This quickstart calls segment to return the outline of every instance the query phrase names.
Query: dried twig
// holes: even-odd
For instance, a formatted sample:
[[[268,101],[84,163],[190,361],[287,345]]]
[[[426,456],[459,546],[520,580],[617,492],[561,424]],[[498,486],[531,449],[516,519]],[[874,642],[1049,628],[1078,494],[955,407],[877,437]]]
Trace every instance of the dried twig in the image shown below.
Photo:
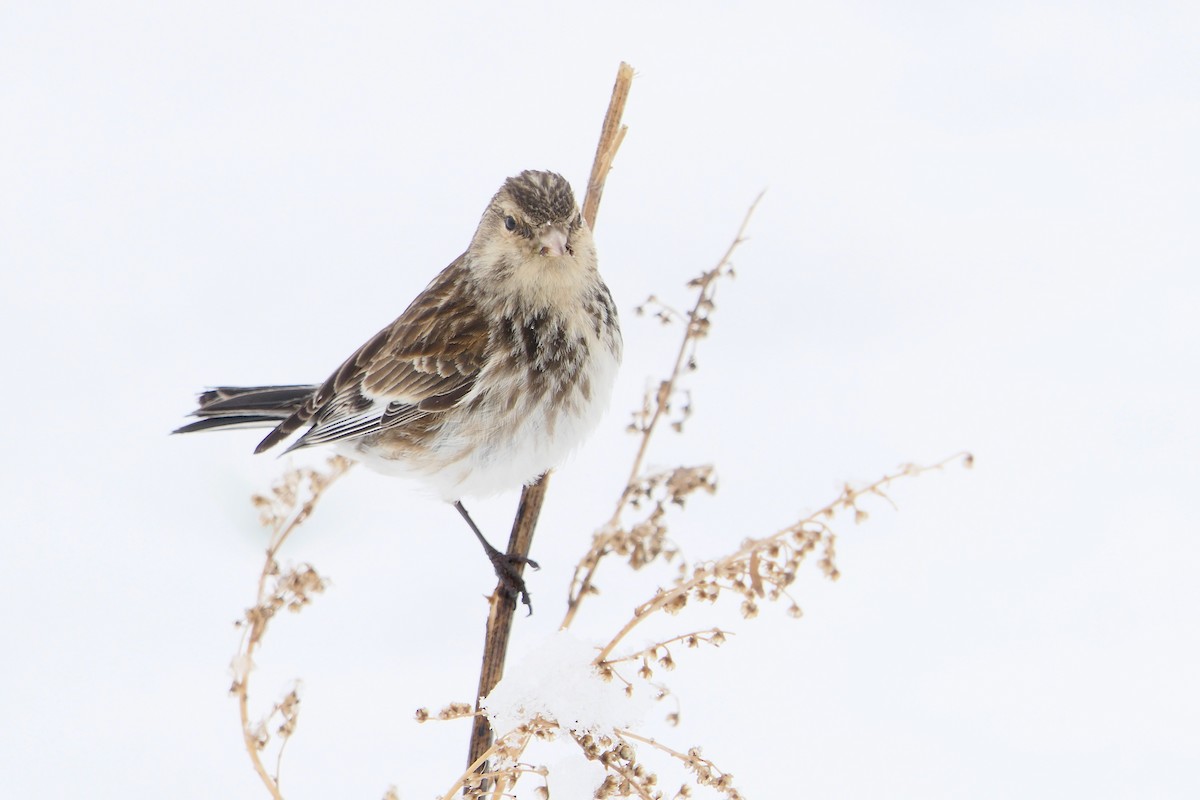
[[[621,119],[633,77],[633,68],[623,62],[619,67],[611,99],[604,121],[583,206],[583,216],[593,230],[606,177],[626,131]],[[502,677],[508,642],[516,606],[516,598],[509,595],[499,583],[491,597],[477,698],[488,695]],[[549,472],[524,489],[513,526],[507,551],[509,555],[527,558],[530,552],[533,534],[546,492]],[[486,717],[478,716],[473,725],[468,760],[470,770],[486,770],[486,761],[481,755],[491,747],[492,733]]]
[[[743,797],[732,784],[732,774],[722,771],[711,761],[703,757],[699,747],[692,747],[686,754],[664,745],[652,738],[644,737],[632,731],[622,729],[615,732],[619,739],[644,743],[666,754],[682,763],[689,771],[695,774],[697,784],[715,789],[724,794],[731,800],[739,800]]]
[[[715,561],[694,566],[690,577],[680,578],[672,588],[659,590],[653,597],[635,608],[632,616],[598,653],[594,663],[599,667],[612,666],[608,660],[615,647],[636,627],[656,612],[678,613],[690,599],[715,601],[723,591],[732,591],[742,596],[742,615],[749,618],[757,615],[759,598],[773,600],[788,596],[787,589],[796,578],[797,570],[808,555],[820,547],[822,552],[818,565],[825,576],[835,581],[839,575],[835,562],[835,534],[825,522],[841,511],[853,511],[856,523],[864,521],[868,513],[858,505],[864,497],[875,496],[891,502],[884,491],[895,480],[942,468],[953,461],[961,461],[964,466],[971,466],[974,458],[968,453],[959,453],[927,467],[908,464],[865,487],[857,488],[846,485],[836,499],[804,518],[766,537],[746,540],[737,551]],[[800,616],[800,607],[793,602],[789,610],[793,616]]]
[[[510,796],[509,792],[523,774],[533,773],[545,778],[547,771],[540,767],[533,767],[520,763],[520,758],[531,741],[536,738],[549,738],[558,728],[557,723],[536,717],[512,731],[505,733],[479,755],[441,798],[449,798],[461,790],[466,797],[479,798],[489,795],[497,800]],[[488,771],[488,762],[493,759],[499,761],[503,766],[493,771]]]
[[[280,789],[280,772],[283,747],[294,732],[298,713],[299,696],[295,687],[259,722],[251,723],[249,712],[249,684],[254,656],[269,623],[280,609],[298,612],[311,601],[313,595],[324,590],[325,582],[308,563],[282,571],[277,560],[278,553],[288,538],[312,513],[323,492],[352,466],[352,462],[338,455],[329,459],[327,472],[304,468],[290,470],[273,486],[270,496],[254,495],[253,502],[260,511],[261,523],[272,530],[257,587],[256,603],[238,624],[244,630],[232,667],[234,678],[230,690],[238,700],[244,743],[256,772],[275,800],[282,800]],[[272,737],[270,729],[276,716],[280,721],[274,731],[282,740],[273,775],[265,767],[261,755]]]
[[[731,273],[731,259],[736,250],[745,240],[747,226],[762,196],[761,192],[748,210],[734,239],[717,265],[691,281],[688,286],[697,289],[697,300],[686,316],[687,324],[669,377],[660,383],[652,398],[647,397],[644,410],[635,416],[631,429],[641,435],[625,488],[618,500],[612,515],[594,536],[593,545],[577,565],[569,593],[567,612],[560,627],[565,628],[570,626],[584,598],[595,592],[593,578],[602,559],[607,555],[620,549],[619,541],[628,538],[628,532],[622,529],[620,521],[624,512],[648,493],[644,487],[646,480],[640,477],[650,441],[661,422],[671,410],[672,399],[676,394],[679,380],[685,371],[694,365],[694,352],[698,340],[705,337],[709,329],[709,315],[713,307],[713,295],[717,279]],[[702,474],[698,484],[693,481],[691,489],[703,484],[710,492],[713,487],[710,468],[696,467],[683,470]],[[660,318],[679,317],[678,313],[667,309],[659,312]],[[683,495],[677,493],[670,498],[681,505]]]

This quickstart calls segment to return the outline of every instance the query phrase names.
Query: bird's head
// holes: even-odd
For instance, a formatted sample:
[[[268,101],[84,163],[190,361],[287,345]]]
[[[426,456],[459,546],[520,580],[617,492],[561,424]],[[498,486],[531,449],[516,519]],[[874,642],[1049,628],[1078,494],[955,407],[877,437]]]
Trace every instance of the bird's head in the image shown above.
[[[532,261],[532,266],[551,266],[542,259],[554,260],[575,256],[584,238],[590,250],[590,235],[579,211],[570,185],[562,176],[552,172],[527,170],[516,176],[508,178],[489,204],[472,243],[472,251],[490,263],[505,262],[514,265]]]

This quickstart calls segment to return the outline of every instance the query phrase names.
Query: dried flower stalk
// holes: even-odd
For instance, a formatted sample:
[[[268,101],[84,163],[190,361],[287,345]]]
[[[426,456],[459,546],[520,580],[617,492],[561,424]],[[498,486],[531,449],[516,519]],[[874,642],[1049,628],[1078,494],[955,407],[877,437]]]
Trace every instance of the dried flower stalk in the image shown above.
[[[868,513],[858,505],[864,498],[874,496],[892,502],[884,491],[896,480],[939,469],[956,460],[968,467],[974,462],[971,454],[963,452],[928,466],[909,464],[860,489],[846,484],[836,499],[811,514],[764,538],[747,540],[734,552],[715,561],[694,565],[690,577],[680,577],[671,589],[659,589],[655,595],[635,608],[633,615],[600,651],[594,662],[598,667],[609,666],[623,659],[609,660],[611,652],[632,630],[656,612],[677,613],[692,599],[713,602],[725,591],[736,592],[742,599],[742,613],[747,619],[757,616],[759,599],[775,600],[785,597],[792,599],[786,590],[795,581],[798,569],[810,554],[820,551],[818,566],[827,579],[836,580],[840,575],[835,562],[836,535],[826,523],[841,511],[853,511],[856,523],[864,521]],[[794,616],[800,616],[799,607],[793,599],[789,612]]]
[[[308,468],[289,469],[273,486],[269,495],[256,495],[251,499],[260,512],[260,522],[271,531],[263,567],[257,584],[256,603],[237,624],[244,630],[231,667],[234,676],[230,690],[237,698],[245,746],[255,770],[274,799],[281,800],[280,777],[283,750],[296,728],[299,703],[298,689],[294,687],[259,721],[251,722],[249,711],[249,683],[254,664],[254,655],[270,622],[280,610],[298,612],[326,587],[325,581],[308,563],[282,570],[277,559],[279,551],[288,538],[312,514],[325,489],[348,471],[354,462],[339,456],[328,459],[326,472]],[[273,774],[263,765],[262,754],[274,734],[281,740]]]
[[[700,488],[711,493],[717,486],[710,466],[682,468],[656,476],[640,477],[650,442],[659,425],[674,409],[671,402],[677,393],[679,381],[684,372],[695,368],[695,350],[699,341],[708,335],[716,284],[719,278],[733,275],[732,255],[745,240],[748,224],[762,196],[761,192],[748,210],[734,239],[716,266],[689,282],[688,286],[697,290],[696,302],[686,316],[685,330],[670,374],[644,402],[642,411],[635,413],[630,429],[641,436],[625,487],[610,518],[594,535],[592,546],[577,565],[568,596],[567,612],[560,627],[564,629],[571,625],[584,598],[595,592],[593,580],[600,562],[612,552],[634,556],[632,565],[636,567],[664,552],[661,526],[657,524],[665,510],[661,497],[656,497],[652,490],[665,483],[671,502],[682,506],[687,495]],[[627,530],[621,526],[622,515],[629,509],[637,507],[642,500],[649,500],[656,505],[646,522]],[[665,322],[683,316],[651,297],[646,304],[658,307],[656,315]],[[690,411],[690,401],[686,399],[672,425],[678,432]]]

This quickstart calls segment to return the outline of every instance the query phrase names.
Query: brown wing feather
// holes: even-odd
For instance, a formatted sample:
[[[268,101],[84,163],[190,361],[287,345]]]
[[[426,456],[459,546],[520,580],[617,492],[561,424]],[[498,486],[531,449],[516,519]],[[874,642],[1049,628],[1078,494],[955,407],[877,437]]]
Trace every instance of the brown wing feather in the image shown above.
[[[427,289],[392,326],[387,346],[374,355],[361,377],[361,388],[372,397],[415,404],[442,395],[458,391],[477,376],[486,358],[489,339],[488,326],[463,285],[466,276],[461,257]]]
[[[312,440],[329,441],[344,436],[321,436],[321,426],[335,427],[348,416],[361,413],[377,403],[381,407],[377,425],[389,417],[393,420],[405,418],[391,411],[384,415],[384,405],[408,404],[425,413],[447,410],[469,392],[487,356],[489,328],[465,289],[466,271],[463,255],[449,266],[420,294],[397,320],[374,336],[343,363],[300,409],[271,432],[256,448],[257,453],[270,448],[307,423],[316,419]],[[372,431],[358,424],[349,429],[355,437]]]

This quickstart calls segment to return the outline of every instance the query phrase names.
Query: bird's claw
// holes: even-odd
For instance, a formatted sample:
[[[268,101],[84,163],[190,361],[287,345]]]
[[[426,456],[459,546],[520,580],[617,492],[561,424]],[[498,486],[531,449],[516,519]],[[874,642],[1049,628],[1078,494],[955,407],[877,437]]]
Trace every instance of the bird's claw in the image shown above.
[[[496,575],[499,580],[499,590],[508,597],[514,598],[519,597],[521,601],[528,609],[528,615],[532,615],[532,606],[529,592],[521,574],[521,568],[527,565],[536,570],[540,568],[537,562],[527,557],[494,550],[488,553]]]

